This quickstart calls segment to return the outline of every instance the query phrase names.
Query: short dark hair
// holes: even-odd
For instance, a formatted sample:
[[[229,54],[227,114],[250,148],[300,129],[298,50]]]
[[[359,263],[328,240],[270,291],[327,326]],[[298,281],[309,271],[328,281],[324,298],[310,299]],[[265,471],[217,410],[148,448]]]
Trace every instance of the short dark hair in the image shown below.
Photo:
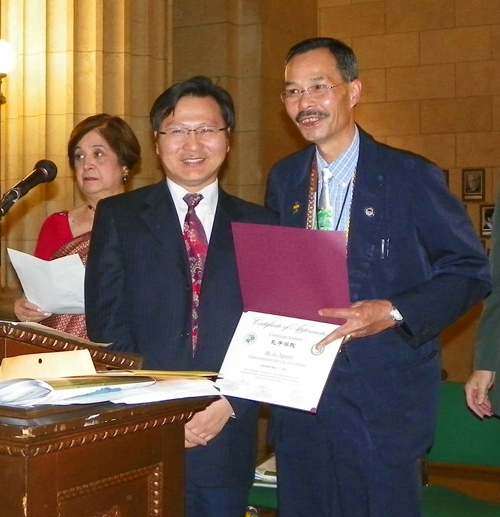
[[[170,87],[166,90],[157,98],[152,107],[150,113],[150,121],[153,131],[158,131],[163,120],[173,113],[179,101],[184,97],[212,97],[220,107],[221,113],[227,127],[232,130],[235,126],[235,114],[233,101],[230,94],[223,88],[215,83],[208,77],[199,75],[175,84]]]
[[[336,38],[322,38],[313,38],[304,40],[291,47],[285,59],[285,67],[294,56],[318,49],[326,49],[330,51],[335,58],[342,78],[346,82],[350,82],[358,78],[359,73],[357,60],[352,48]]]
[[[141,153],[141,148],[138,140],[132,129],[122,118],[104,113],[99,114],[88,117],[76,125],[71,134],[68,144],[68,156],[71,169],[75,171],[75,150],[83,137],[96,128],[107,143],[117,156],[120,164],[125,166],[130,170],[140,161]]]

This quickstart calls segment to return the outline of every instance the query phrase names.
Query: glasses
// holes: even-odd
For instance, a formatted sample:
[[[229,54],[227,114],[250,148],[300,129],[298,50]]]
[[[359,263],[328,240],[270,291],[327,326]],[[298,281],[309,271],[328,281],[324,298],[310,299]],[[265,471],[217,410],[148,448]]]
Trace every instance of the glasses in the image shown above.
[[[171,139],[182,140],[187,139],[190,133],[195,133],[197,137],[204,140],[208,140],[215,139],[218,135],[220,131],[228,130],[228,127],[224,127],[220,128],[216,126],[201,126],[194,129],[190,129],[182,127],[167,128],[163,131],[158,131],[158,133],[166,136]]]
[[[298,102],[301,98],[304,92],[307,92],[310,97],[317,100],[322,99],[328,97],[331,91],[335,88],[341,85],[347,83],[340,83],[336,85],[316,84],[311,86],[305,89],[300,90],[295,88],[285,89],[281,94],[281,98],[282,102],[287,103],[291,103]]]

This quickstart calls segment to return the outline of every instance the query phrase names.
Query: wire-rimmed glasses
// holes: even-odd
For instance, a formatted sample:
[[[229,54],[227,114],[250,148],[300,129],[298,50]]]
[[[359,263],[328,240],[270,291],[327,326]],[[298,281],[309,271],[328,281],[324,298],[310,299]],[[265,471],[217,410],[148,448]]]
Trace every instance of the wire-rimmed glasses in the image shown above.
[[[315,84],[305,89],[290,88],[286,89],[280,94],[282,102],[287,103],[294,103],[299,101],[305,92],[311,97],[317,100],[319,99],[326,98],[334,88],[347,83],[340,83],[335,85],[319,84]]]

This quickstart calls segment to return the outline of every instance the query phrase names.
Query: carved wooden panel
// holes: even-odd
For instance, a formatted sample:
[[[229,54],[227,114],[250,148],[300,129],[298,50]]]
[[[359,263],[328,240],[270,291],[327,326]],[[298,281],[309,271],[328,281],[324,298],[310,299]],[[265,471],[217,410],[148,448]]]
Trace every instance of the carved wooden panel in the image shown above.
[[[129,425],[120,425],[114,428],[97,432],[79,433],[78,436],[72,436],[53,441],[50,443],[38,444],[30,446],[23,444],[16,445],[0,443],[0,454],[15,456],[32,457],[81,446],[85,444],[112,439],[117,437],[166,425],[178,421],[188,421],[195,412],[190,411],[164,417],[151,419]]]
[[[67,407],[55,413],[51,407],[36,409],[0,408],[0,487],[0,517],[184,517],[184,482],[185,470],[184,425],[192,413],[205,408],[214,398],[197,398],[131,406],[107,404]]]
[[[94,517],[121,517],[122,515],[121,511],[120,510],[117,506],[113,506],[110,510],[103,513],[99,512],[94,515]]]
[[[148,517],[155,517],[162,515],[163,487],[163,464],[158,464],[102,479],[95,482],[65,490],[58,493],[58,509],[57,517],[123,517],[127,516]]]

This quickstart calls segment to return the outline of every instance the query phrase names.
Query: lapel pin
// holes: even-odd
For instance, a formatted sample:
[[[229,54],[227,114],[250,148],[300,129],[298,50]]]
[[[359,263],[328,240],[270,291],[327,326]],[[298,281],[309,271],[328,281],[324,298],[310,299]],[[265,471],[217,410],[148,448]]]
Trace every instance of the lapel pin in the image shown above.
[[[300,204],[297,202],[296,202],[293,207],[293,213],[296,214],[299,210],[300,208]]]
[[[364,209],[365,214],[369,217],[373,217],[375,214],[375,209],[374,211],[373,207],[368,207]]]

